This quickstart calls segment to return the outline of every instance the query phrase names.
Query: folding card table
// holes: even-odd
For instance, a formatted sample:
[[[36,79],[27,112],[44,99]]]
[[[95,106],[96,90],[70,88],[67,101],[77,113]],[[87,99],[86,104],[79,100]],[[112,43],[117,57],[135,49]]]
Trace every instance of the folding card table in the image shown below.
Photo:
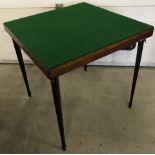
[[[74,5],[70,6],[60,9],[46,12],[23,18],[4,23],[5,29],[12,38],[20,66],[26,86],[29,97],[31,95],[23,60],[21,52],[21,47],[32,60],[40,69],[47,77],[50,80],[53,94],[55,107],[58,121],[59,129],[61,137],[63,151],[66,149],[63,122],[63,118],[61,104],[61,98],[59,84],[59,76],[81,66],[83,66],[95,60],[110,54],[125,47],[138,42],[138,47],[135,67],[132,86],[130,99],[129,103],[129,107],[131,107],[135,88],[138,75],[141,58],[142,54],[143,46],[145,39],[152,36],[154,28],[153,26],[140,22],[135,20],[112,12],[92,5],[87,3],[81,3]]]

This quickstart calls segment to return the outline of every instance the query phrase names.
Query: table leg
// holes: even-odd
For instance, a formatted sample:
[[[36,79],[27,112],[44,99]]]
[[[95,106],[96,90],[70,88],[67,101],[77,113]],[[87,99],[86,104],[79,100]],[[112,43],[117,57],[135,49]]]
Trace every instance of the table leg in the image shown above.
[[[62,149],[65,150],[66,150],[65,137],[64,132],[63,121],[63,117],[61,103],[61,98],[59,84],[59,80],[58,78],[54,78],[52,79],[51,80],[51,84],[54,100],[55,108],[57,116],[58,123],[61,139],[62,145]]]
[[[84,67],[84,70],[87,71],[87,63]]]
[[[14,40],[13,41],[14,47],[16,52],[19,63],[21,70],[23,76],[27,91],[29,98],[31,95],[31,91],[30,90],[28,81],[25,68],[22,55],[21,50],[20,48]]]
[[[136,85],[136,83],[138,75],[140,65],[141,59],[143,49],[144,41],[146,40],[142,40],[138,42],[138,45],[137,54],[135,66],[133,79],[131,92],[129,104],[129,108],[133,107],[132,106],[132,102],[133,98]]]

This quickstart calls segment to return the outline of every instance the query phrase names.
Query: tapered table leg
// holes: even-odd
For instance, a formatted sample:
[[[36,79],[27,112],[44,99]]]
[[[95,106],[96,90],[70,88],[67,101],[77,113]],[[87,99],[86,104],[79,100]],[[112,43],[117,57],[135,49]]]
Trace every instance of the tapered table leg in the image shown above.
[[[136,85],[138,74],[140,65],[141,59],[143,49],[144,41],[146,40],[142,40],[138,42],[138,45],[137,54],[135,66],[133,79],[131,92],[129,104],[129,108],[133,107],[132,106],[132,102],[133,98]]]
[[[65,150],[66,150],[65,137],[64,132],[63,121],[63,117],[61,103],[61,98],[59,84],[59,79],[57,78],[53,78],[52,80],[51,78],[51,83],[52,89],[54,100],[55,108],[57,116],[58,123],[61,139],[62,145],[62,149]]]
[[[14,40],[13,41],[13,42],[16,53],[19,63],[21,70],[23,76],[27,91],[29,98],[31,95],[31,91],[30,90],[28,81],[25,68],[22,55],[21,50],[20,48]]]

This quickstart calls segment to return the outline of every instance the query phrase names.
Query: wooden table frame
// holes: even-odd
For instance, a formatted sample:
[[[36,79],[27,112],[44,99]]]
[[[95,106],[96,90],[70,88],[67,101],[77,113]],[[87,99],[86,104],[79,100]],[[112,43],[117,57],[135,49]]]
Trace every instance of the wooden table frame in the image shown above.
[[[152,36],[154,28],[152,28],[148,30],[130,37],[126,39],[116,43],[108,46],[99,50],[95,51],[94,52],[71,61],[52,69],[45,69],[43,65],[36,59],[26,47],[6,26],[4,26],[6,31],[7,31],[12,38],[15,49],[19,63],[25,83],[28,94],[28,96],[31,96],[31,94],[25,69],[22,55],[21,51],[21,47],[23,49],[32,60],[41,70],[47,77],[50,80],[53,94],[55,107],[57,116],[58,124],[61,138],[62,146],[62,150],[66,150],[65,136],[64,134],[63,119],[61,103],[61,99],[59,81],[59,76],[70,71],[74,69],[85,65],[93,61],[100,58],[110,54],[125,47],[134,43],[138,42],[138,45],[137,54],[134,72],[132,86],[129,104],[129,108],[133,107],[132,106],[132,102],[136,85],[141,59],[143,48],[144,42],[148,37]],[[86,66],[85,66],[85,70],[86,70]]]

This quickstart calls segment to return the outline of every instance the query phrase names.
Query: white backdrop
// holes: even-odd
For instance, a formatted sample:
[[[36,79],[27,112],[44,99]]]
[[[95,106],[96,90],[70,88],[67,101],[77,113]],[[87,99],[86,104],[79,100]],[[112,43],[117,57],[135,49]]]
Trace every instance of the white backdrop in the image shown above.
[[[83,1],[79,0],[6,0],[4,1],[0,0],[0,55],[0,62],[17,62],[17,61],[13,46],[10,38],[4,30],[3,27],[2,22],[7,21],[30,15],[41,12],[53,9],[56,3],[63,3],[64,5],[65,6],[73,4]],[[155,0],[136,0],[138,1],[132,0],[85,0],[85,2],[88,2],[99,6],[110,10],[116,12],[133,18],[150,24],[155,26]],[[132,51],[119,51],[111,55],[98,60],[90,64],[105,65],[118,65],[127,66],[134,65],[136,53],[136,49]],[[155,38],[153,35],[153,37],[147,40],[147,44],[145,44],[144,49],[142,60],[142,65],[147,66],[155,66]],[[24,55],[24,60],[29,61],[28,57]]]

